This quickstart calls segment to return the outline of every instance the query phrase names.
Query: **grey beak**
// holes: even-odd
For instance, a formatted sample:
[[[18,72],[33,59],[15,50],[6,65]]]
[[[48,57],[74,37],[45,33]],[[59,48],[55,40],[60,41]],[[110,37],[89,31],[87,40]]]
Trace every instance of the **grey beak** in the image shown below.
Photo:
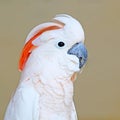
[[[85,46],[81,41],[80,43],[76,43],[76,44],[72,46],[73,47],[68,50],[68,54],[72,55],[76,55],[78,57],[79,61],[79,68],[82,68],[85,64],[87,60],[88,56],[87,50]]]

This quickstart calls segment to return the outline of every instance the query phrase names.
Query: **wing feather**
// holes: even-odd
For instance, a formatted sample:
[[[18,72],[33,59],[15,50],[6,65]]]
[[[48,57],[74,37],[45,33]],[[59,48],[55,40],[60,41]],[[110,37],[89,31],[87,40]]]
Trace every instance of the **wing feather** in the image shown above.
[[[33,87],[29,86],[27,87],[21,86],[19,87],[18,87],[15,93],[8,106],[5,116],[4,120],[38,120],[39,118],[39,108],[37,107],[39,107],[38,103],[39,105],[39,98],[38,94],[34,89]]]

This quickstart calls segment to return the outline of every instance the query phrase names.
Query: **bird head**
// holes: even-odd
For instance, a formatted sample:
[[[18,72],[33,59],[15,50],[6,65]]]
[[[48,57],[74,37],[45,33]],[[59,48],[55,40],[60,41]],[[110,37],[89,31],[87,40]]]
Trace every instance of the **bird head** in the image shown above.
[[[83,29],[81,25],[77,20],[70,16],[65,14],[60,14],[58,15],[57,15],[49,22],[41,24],[37,26],[28,34],[20,59],[19,64],[19,68],[21,71],[28,67],[31,68],[30,66],[34,66],[34,70],[36,67],[36,70],[39,66],[43,66],[42,68],[46,67],[50,68],[50,71],[54,70],[57,71],[57,69],[63,69],[67,71],[67,70],[73,72],[71,73],[78,72],[84,66],[87,60],[87,52],[86,48],[84,44],[84,33]]]

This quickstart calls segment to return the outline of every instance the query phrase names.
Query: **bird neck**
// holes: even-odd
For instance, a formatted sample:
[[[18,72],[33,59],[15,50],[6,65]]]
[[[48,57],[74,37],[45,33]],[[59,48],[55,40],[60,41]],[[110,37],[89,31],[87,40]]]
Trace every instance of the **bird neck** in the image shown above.
[[[71,105],[73,101],[73,81],[71,80],[73,73],[74,72],[68,71],[69,70],[63,68],[58,64],[53,61],[54,62],[50,62],[49,59],[47,62],[43,60],[43,61],[39,59],[39,63],[36,59],[36,61],[34,64],[32,61],[28,61],[27,65],[26,66],[21,75],[21,80],[19,81],[23,82],[27,80],[30,80],[31,84],[33,85],[35,89],[41,96],[43,93],[45,97],[46,95],[46,99],[48,103],[51,101],[53,102],[58,101],[63,101],[65,105],[66,104]]]
[[[63,74],[58,76],[54,76],[54,74],[52,77],[49,75],[53,74],[50,72],[50,74],[47,71],[46,74],[42,73],[32,73],[30,76],[27,72],[23,74],[22,73],[21,80],[22,78],[21,82],[23,83],[27,80],[29,80],[30,85],[33,86],[35,90],[38,94],[39,95],[42,102],[41,108],[46,108],[55,112],[56,111],[60,112],[61,114],[61,111],[71,111],[71,110],[73,106],[73,82],[71,80],[71,76],[67,75],[68,74]]]

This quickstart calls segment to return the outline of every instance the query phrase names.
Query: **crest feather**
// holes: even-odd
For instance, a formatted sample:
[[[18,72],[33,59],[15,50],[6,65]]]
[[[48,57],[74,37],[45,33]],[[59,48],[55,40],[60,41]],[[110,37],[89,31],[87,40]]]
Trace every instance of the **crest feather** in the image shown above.
[[[27,42],[26,42],[24,47],[23,48],[19,62],[19,69],[21,72],[24,68],[25,64],[29,57],[32,51],[37,47],[39,47],[32,44],[34,43],[31,43],[43,33],[47,31],[59,29],[62,27],[59,25],[52,25],[50,26],[49,26],[39,29],[35,32],[36,33],[32,35],[30,39],[29,37],[29,41],[28,39]]]

